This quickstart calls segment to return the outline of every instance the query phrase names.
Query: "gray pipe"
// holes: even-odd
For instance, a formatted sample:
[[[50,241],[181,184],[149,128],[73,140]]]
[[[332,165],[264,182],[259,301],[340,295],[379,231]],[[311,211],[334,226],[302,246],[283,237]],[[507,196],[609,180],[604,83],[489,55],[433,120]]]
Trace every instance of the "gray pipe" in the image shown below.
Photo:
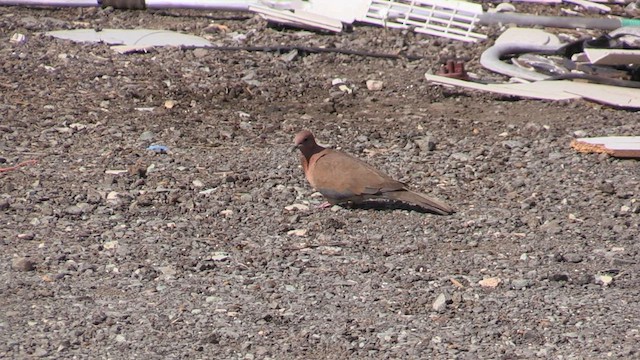
[[[563,17],[559,16],[539,16],[528,14],[506,13],[484,13],[479,16],[479,23],[485,25],[501,23],[508,24],[515,24],[519,26],[539,26],[563,28],[578,28],[593,29],[614,30],[623,26],[640,26],[640,19],[612,18],[599,18],[587,17],[567,16]]]

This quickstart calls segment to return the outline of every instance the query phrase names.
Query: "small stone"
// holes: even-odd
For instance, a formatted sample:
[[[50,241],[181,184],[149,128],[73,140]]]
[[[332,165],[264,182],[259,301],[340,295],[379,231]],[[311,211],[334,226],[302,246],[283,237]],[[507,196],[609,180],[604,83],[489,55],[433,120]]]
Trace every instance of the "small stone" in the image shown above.
[[[139,136],[139,140],[144,141],[148,141],[153,139],[155,135],[154,134],[153,132],[149,131],[145,131]]]
[[[515,290],[519,290],[527,288],[530,286],[530,281],[526,279],[516,279],[511,282],[511,287]]]
[[[295,214],[289,217],[287,222],[290,224],[294,224],[300,221],[300,215],[296,214]]]
[[[22,257],[17,257],[19,258],[14,258],[12,261],[12,267],[14,270],[19,271],[26,272],[35,270],[35,263],[32,261],[26,258]]]
[[[598,186],[598,189],[602,192],[609,195],[612,195],[616,193],[616,190],[613,184],[609,182],[604,182]]]
[[[570,253],[562,255],[563,260],[567,262],[575,263],[579,263],[583,260],[582,256],[576,253]]]
[[[378,91],[382,90],[384,84],[382,81],[376,80],[367,80],[366,83],[367,89],[371,91]]]
[[[84,213],[84,209],[81,207],[77,205],[73,205],[66,208],[65,208],[64,212],[69,215],[80,215]]]
[[[307,229],[295,229],[287,232],[287,235],[303,236],[307,236],[306,235],[308,231]]]
[[[112,191],[107,194],[106,199],[109,202],[115,202],[117,201],[119,197],[119,193],[115,191]]]
[[[195,180],[193,180],[192,183],[195,188],[200,188],[204,187],[204,183],[201,181],[197,179]]]
[[[167,109],[171,109],[175,107],[177,104],[177,102],[173,100],[166,100],[164,103],[164,107]]]
[[[198,49],[194,49],[193,52],[194,57],[199,58],[203,58],[207,56],[209,52],[208,51],[207,49],[201,48],[196,48]]]
[[[103,244],[103,248],[106,250],[110,250],[114,249],[118,247],[118,241],[114,240],[115,241],[108,241]]]
[[[107,315],[103,312],[99,312],[94,314],[91,316],[91,323],[94,325],[98,325],[106,321],[107,319]]]
[[[569,276],[565,274],[554,274],[550,276],[549,275],[549,280],[557,282],[563,281],[565,282],[569,280]]]
[[[572,281],[578,285],[586,285],[590,284],[593,278],[591,275],[586,274],[582,274],[577,276]]]
[[[433,310],[440,312],[445,310],[447,306],[447,305],[452,303],[452,299],[451,298],[448,294],[444,293],[440,293],[436,298],[432,305]]]
[[[126,339],[123,334],[118,334],[117,336],[116,334],[115,340],[116,342],[121,343],[126,341]]]
[[[340,255],[342,252],[342,248],[337,246],[323,246],[318,248],[318,249],[322,255],[327,255],[331,256]]]
[[[293,210],[302,211],[307,211],[309,210],[309,206],[302,204],[293,204],[285,206],[285,210],[290,211],[295,211]]]
[[[33,354],[34,357],[41,357],[39,358],[47,357],[50,355],[48,351],[48,350],[39,347],[39,348],[36,349]]]
[[[18,239],[25,240],[32,240],[35,238],[35,234],[31,232],[26,232],[28,233],[22,233],[17,235]]]
[[[587,136],[587,132],[583,130],[577,130],[573,132],[573,135],[578,138],[586,137]]]
[[[426,152],[435,150],[436,146],[436,144],[435,140],[431,137],[427,136],[428,137],[421,137],[414,139],[414,141],[421,151],[422,151]]]
[[[239,200],[243,203],[247,203],[252,202],[253,198],[251,194],[245,193],[243,194],[241,194]]]
[[[458,161],[465,162],[469,161],[470,159],[469,155],[462,153],[458,152],[450,155],[451,158]]]
[[[214,252],[211,257],[212,260],[215,261],[224,261],[230,258],[231,254],[230,254],[226,252],[217,251],[219,252]]]
[[[175,268],[171,266],[160,266],[155,269],[163,274],[163,275],[168,276],[173,276],[177,274],[177,272]]]
[[[487,278],[479,281],[479,285],[483,287],[490,288],[496,288],[502,281],[500,278],[496,277],[490,277],[492,278]]]
[[[502,144],[506,149],[512,149],[521,148],[525,145],[521,142],[516,140],[506,140],[508,141],[503,141]]]
[[[294,49],[289,52],[280,56],[280,57],[283,61],[288,63],[293,61],[297,58],[299,54],[297,49]]]
[[[214,296],[208,296],[205,298],[205,302],[207,303],[211,303],[218,302],[221,300],[220,297]]]

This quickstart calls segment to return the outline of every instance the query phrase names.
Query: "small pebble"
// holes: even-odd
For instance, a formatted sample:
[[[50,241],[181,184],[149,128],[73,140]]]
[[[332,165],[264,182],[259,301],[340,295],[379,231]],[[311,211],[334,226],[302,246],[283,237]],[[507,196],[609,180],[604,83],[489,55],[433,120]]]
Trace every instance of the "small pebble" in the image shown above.
[[[583,260],[582,256],[576,253],[567,253],[569,254],[564,254],[562,257],[564,261],[574,263],[579,263]]]
[[[445,310],[447,306],[447,305],[452,303],[452,299],[451,298],[448,294],[444,293],[440,293],[435,300],[432,305],[433,310],[440,312]]]
[[[565,282],[569,280],[569,276],[565,274],[554,274],[550,276],[549,275],[549,280],[558,282],[563,281]]]
[[[19,258],[14,258],[12,261],[12,268],[17,271],[26,272],[35,270],[35,263],[27,258],[23,257],[17,257]]]

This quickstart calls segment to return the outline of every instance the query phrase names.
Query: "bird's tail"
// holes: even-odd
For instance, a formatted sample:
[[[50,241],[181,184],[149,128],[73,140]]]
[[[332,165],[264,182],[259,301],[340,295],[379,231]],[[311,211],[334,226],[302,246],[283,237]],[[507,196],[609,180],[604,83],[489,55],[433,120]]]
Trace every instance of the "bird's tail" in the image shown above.
[[[388,199],[407,203],[418,206],[428,211],[441,215],[449,215],[455,212],[453,208],[442,201],[419,193],[408,190],[400,190],[398,191],[394,191],[383,193],[384,197]]]

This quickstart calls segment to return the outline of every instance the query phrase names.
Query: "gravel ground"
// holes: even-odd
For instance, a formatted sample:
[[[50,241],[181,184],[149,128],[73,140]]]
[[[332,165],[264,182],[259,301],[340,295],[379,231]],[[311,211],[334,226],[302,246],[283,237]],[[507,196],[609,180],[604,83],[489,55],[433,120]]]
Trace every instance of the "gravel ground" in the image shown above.
[[[469,68],[482,74],[476,63],[484,45],[463,44],[410,33],[366,27],[339,36],[268,27],[260,18],[240,14],[187,11],[128,12],[92,9],[26,9],[3,7],[0,11],[0,157],[4,168],[34,159],[17,169],[0,173],[0,280],[0,359],[49,358],[171,359],[176,358],[265,359],[313,358],[564,359],[640,358],[639,169],[637,161],[575,153],[568,145],[575,136],[639,135],[638,114],[583,102],[526,101],[431,86],[424,81],[424,72],[436,70],[441,62],[455,56],[472,61]],[[291,145],[296,131],[312,129],[320,142],[356,155],[416,189],[447,201],[458,210],[453,216],[438,216],[400,209],[316,208],[323,201],[307,184]],[[104,44],[76,44],[39,35],[41,31],[76,27],[173,29],[202,35],[221,45],[301,44],[418,55],[422,60],[390,60],[335,54],[289,54],[160,48],[145,54],[117,55]],[[366,80],[383,80],[382,91],[367,91]],[[331,80],[343,78],[354,93],[341,92]],[[206,32],[211,23],[229,26],[229,32]],[[24,44],[9,43],[16,31],[28,37]],[[166,154],[147,150],[150,145],[168,146]]]

